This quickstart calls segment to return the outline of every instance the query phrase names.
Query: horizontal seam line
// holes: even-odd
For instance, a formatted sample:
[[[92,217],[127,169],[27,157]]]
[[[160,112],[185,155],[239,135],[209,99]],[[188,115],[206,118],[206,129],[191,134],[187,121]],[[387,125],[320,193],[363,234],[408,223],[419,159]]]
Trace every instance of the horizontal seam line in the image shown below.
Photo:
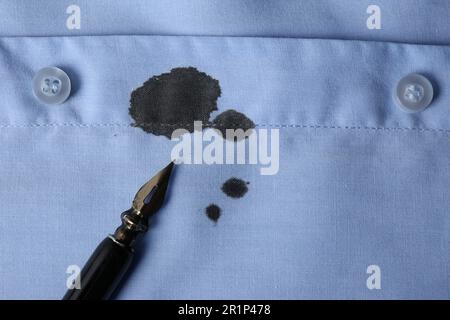
[[[448,47],[450,44],[448,41],[443,41],[415,42],[411,40],[378,39],[371,39],[360,37],[325,37],[315,36],[309,37],[305,35],[292,36],[286,35],[253,35],[249,34],[245,35],[211,34],[187,34],[141,33],[113,33],[99,34],[95,33],[93,34],[66,34],[44,35],[0,35],[0,39],[29,38],[72,38],[95,37],[158,37],[201,38],[221,39],[225,38],[258,39],[270,39],[293,40],[307,40],[330,41],[359,42],[396,44],[401,45],[428,46],[434,46],[439,47],[443,46]]]
[[[324,125],[313,125],[291,124],[255,124],[256,127],[283,128],[328,129],[360,130],[387,131],[407,131],[430,132],[441,132],[450,133],[450,129],[438,128],[403,127],[386,127],[364,126],[346,126]],[[94,123],[90,124],[76,123],[48,123],[44,124],[0,124],[0,128],[29,128],[62,127],[78,127],[82,128],[111,127],[128,127],[133,128],[138,127],[134,124],[116,123]],[[157,124],[157,126],[192,126],[192,124]],[[145,124],[139,123],[144,126],[148,125],[155,126],[155,124]],[[211,127],[211,125],[207,125],[205,127]],[[233,127],[233,124],[228,125]]]

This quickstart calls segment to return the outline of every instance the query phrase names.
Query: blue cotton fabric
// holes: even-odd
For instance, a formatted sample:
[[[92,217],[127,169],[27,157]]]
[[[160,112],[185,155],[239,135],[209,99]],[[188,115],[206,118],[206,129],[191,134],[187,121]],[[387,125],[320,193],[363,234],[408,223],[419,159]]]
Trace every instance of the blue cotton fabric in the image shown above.
[[[259,128],[280,129],[280,165],[278,175],[262,176],[257,165],[181,165],[176,168],[165,208],[155,217],[131,272],[116,299],[448,299],[450,295],[450,29],[450,3],[445,1],[376,1],[382,11],[382,30],[367,30],[367,1],[197,1],[136,1],[132,4],[112,1],[80,1],[82,29],[70,31],[65,26],[67,4],[59,1],[4,1],[0,3],[0,202],[0,299],[59,299],[65,294],[68,265],[83,265],[97,244],[120,224],[120,213],[128,208],[137,189],[155,172],[168,163],[174,142],[134,127],[128,111],[131,92],[149,78],[175,68],[192,66],[220,81],[222,93],[218,101],[219,112],[232,108],[246,114]],[[31,88],[33,75],[45,66],[57,66],[68,73],[73,85],[71,97],[61,106],[43,106],[34,96]],[[395,86],[403,76],[415,72],[425,75],[434,85],[435,97],[429,108],[417,114],[406,114],[394,103]],[[220,191],[220,185],[230,177],[238,177],[250,182],[248,194],[233,201]],[[368,290],[366,268],[375,264],[381,269],[381,289]],[[217,202],[223,214],[216,225],[205,216],[204,207]]]

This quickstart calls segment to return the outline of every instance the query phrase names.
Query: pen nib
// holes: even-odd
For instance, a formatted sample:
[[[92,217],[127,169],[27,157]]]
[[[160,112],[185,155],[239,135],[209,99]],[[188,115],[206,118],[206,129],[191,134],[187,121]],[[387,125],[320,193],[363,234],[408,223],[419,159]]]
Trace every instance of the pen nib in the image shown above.
[[[172,162],[161,170],[139,189],[134,198],[132,206],[136,211],[140,212],[141,215],[147,218],[151,217],[152,215],[160,209],[164,201],[165,196],[167,189],[168,184],[171,173],[174,166],[174,162]]]

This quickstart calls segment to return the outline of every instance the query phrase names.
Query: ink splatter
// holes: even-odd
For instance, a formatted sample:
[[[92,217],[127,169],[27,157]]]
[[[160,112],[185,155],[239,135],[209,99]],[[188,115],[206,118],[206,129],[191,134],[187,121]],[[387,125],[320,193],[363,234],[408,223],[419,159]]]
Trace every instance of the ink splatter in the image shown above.
[[[146,132],[156,135],[164,135],[170,139],[174,129],[183,128],[190,132],[194,131],[193,124],[195,120],[202,121],[205,127],[210,125],[209,119],[211,112],[217,110],[217,100],[221,93],[219,81],[193,67],[182,67],[173,69],[168,73],[164,73],[150,78],[143,85],[132,92],[131,95],[129,113],[135,122],[133,125],[141,128]]]
[[[212,122],[209,120],[212,112],[217,110],[217,99],[222,95],[219,81],[193,67],[179,67],[173,69],[169,72],[151,77],[140,87],[136,89],[131,93],[129,113],[135,122],[133,126],[138,127],[148,133],[165,136],[170,139],[173,131],[181,128],[194,132],[194,121],[202,121],[203,128],[214,127],[220,131],[226,139],[226,129],[241,129],[245,132],[256,127],[254,122],[245,115],[235,110],[231,109],[221,113]],[[232,198],[242,198],[247,192],[249,183],[237,178],[231,178],[223,184],[222,191]],[[216,223],[221,215],[221,208],[215,204],[210,204],[205,210],[207,217]],[[234,135],[231,139],[235,142],[243,139]]]
[[[220,217],[221,213],[221,208],[214,204],[210,204],[206,209],[206,214],[208,217],[210,219],[215,222],[217,222]]]
[[[215,128],[219,130],[222,134],[225,139],[226,137],[226,129],[231,129],[235,130],[238,129],[242,129],[244,132],[250,129],[256,128],[254,122],[245,115],[244,114],[232,109],[230,109],[220,114],[213,120],[213,124]],[[244,138],[238,138],[234,136],[232,139],[235,141],[239,141]],[[247,136],[243,137],[246,138]]]
[[[228,196],[232,198],[240,198],[244,196],[247,193],[248,189],[247,185],[250,183],[237,178],[230,178],[223,184],[221,190]]]

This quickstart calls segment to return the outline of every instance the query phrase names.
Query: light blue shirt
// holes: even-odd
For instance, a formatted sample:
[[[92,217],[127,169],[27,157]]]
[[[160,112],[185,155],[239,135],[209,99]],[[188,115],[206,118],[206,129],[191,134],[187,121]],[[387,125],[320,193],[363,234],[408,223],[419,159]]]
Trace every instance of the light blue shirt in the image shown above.
[[[69,265],[82,266],[98,243],[120,224],[120,213],[128,208],[138,187],[169,162],[175,142],[133,126],[134,119],[129,114],[131,92],[150,78],[180,67],[193,67],[219,81],[221,94],[217,101],[218,113],[232,108],[247,115],[255,124],[255,129],[279,129],[279,171],[273,175],[261,175],[260,165],[178,165],[171,182],[169,198],[144,238],[136,264],[116,297],[122,299],[383,299],[450,298],[450,2],[417,0],[337,1],[142,1],[4,1],[0,2],[0,283],[0,299],[60,299],[65,292]],[[72,83],[71,96],[61,105],[43,105],[32,93],[32,78],[39,69],[55,65],[68,73]],[[405,113],[394,100],[395,89],[401,78],[413,72],[426,76],[434,87],[434,98],[429,107],[419,113]],[[243,198],[231,199],[220,190],[223,183],[233,176],[249,182],[248,191]],[[216,224],[205,215],[205,208],[213,202],[223,210]]]

